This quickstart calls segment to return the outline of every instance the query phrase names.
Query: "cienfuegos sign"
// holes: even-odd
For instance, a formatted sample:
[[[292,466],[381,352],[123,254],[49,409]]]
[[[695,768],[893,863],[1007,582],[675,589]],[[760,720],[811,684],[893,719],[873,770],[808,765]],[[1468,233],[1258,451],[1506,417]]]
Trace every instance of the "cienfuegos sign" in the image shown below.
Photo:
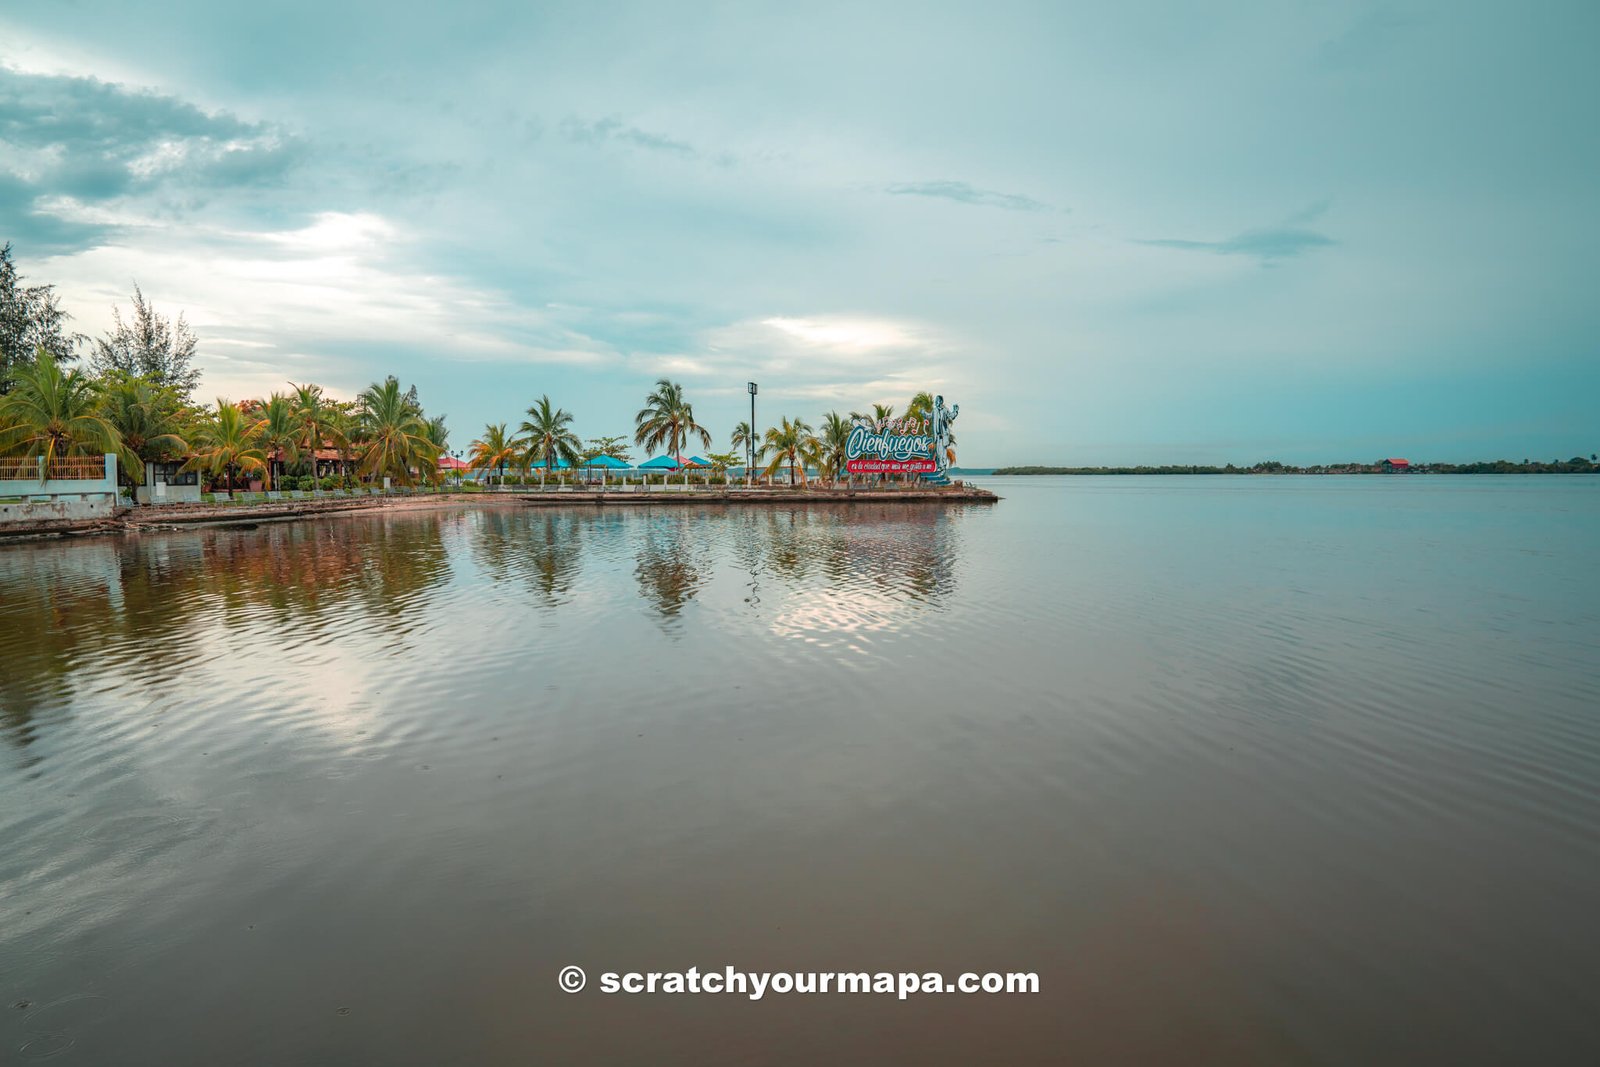
[[[852,474],[939,473],[948,466],[951,441],[949,427],[959,413],[959,404],[945,409],[943,397],[938,396],[929,417],[876,420],[858,420],[852,428],[846,444],[846,470]]]

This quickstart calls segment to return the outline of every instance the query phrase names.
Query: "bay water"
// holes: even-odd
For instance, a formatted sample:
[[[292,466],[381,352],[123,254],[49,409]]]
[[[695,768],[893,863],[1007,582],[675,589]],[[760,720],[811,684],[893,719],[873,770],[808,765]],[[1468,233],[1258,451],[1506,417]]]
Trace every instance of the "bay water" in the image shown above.
[[[0,546],[0,1062],[303,1064],[1180,1062],[1241,1064],[1594,1063],[1600,1044],[1600,478],[1574,477],[1193,477],[979,478],[1005,498],[993,506],[471,507]],[[604,995],[602,973],[680,971],[1036,973],[1037,994]],[[582,993],[557,987],[567,965],[588,972]]]

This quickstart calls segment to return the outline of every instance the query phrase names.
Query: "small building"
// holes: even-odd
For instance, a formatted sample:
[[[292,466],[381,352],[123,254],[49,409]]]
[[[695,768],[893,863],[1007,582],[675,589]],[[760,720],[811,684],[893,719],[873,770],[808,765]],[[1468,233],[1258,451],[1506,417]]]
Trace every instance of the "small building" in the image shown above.
[[[183,471],[184,461],[170,462],[145,462],[145,483],[136,488],[137,501],[141,504],[189,502],[194,503],[201,501],[202,487],[198,470]]]
[[[1403,458],[1388,458],[1382,461],[1382,465],[1385,472],[1392,473],[1405,473],[1410,471],[1410,464],[1408,460]]]

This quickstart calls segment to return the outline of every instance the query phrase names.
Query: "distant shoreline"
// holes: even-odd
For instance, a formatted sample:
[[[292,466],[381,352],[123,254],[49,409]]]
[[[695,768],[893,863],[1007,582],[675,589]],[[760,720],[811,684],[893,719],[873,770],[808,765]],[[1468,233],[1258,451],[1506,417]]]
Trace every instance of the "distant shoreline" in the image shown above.
[[[1391,470],[1379,465],[1342,465],[1298,467],[1275,464],[1258,465],[1253,467],[1180,465],[1128,467],[1062,467],[1028,466],[998,468],[989,473],[994,476],[1065,475],[1077,476],[1132,475],[1404,475],[1429,474],[1600,474],[1600,463],[1575,457],[1569,461],[1515,464],[1504,461],[1466,464],[1414,464],[1403,470]]]

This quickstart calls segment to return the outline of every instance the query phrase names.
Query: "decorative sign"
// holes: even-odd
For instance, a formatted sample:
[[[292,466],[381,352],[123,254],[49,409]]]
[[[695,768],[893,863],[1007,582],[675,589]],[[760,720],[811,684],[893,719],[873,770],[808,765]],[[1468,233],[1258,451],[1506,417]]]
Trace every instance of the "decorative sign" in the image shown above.
[[[946,409],[940,395],[929,418],[906,418],[886,420],[857,420],[846,443],[846,470],[852,474],[939,473],[947,467],[950,442],[949,424],[958,416],[959,404]]]

